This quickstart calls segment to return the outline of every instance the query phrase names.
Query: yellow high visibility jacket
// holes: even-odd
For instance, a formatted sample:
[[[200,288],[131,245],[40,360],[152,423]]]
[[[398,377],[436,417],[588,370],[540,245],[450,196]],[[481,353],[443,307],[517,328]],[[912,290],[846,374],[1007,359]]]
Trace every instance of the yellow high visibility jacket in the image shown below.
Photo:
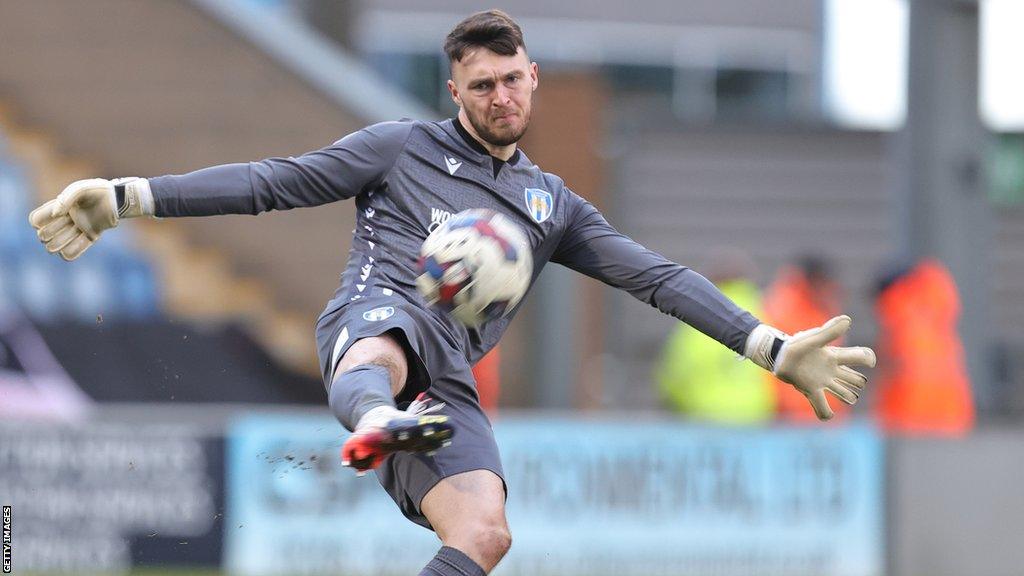
[[[686,324],[680,323],[668,339],[656,372],[656,380],[664,402],[674,411],[695,419],[720,423],[742,425],[763,423],[774,418],[776,403],[776,392],[765,371],[751,362],[738,358],[735,352]],[[761,317],[761,296],[755,283],[740,279],[718,283],[718,288],[738,305],[756,316]]]

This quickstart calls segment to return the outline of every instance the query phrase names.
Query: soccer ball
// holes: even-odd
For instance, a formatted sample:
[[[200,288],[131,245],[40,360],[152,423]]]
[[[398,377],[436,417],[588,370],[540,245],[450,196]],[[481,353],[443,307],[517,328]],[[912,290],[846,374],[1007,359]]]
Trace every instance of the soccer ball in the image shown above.
[[[474,327],[506,314],[521,300],[530,284],[532,272],[532,259],[530,245],[522,230],[508,218],[494,211],[483,209],[474,209],[456,213],[429,235],[421,247],[417,288],[430,305],[439,307],[464,324]]]

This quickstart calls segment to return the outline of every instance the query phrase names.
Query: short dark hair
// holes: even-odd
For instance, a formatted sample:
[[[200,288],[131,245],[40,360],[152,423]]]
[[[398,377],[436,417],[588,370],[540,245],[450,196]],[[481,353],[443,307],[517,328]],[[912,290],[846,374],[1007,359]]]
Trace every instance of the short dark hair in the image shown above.
[[[525,45],[521,28],[508,14],[500,10],[493,9],[473,14],[466,18],[453,28],[444,41],[444,50],[451,62],[461,61],[466,52],[474,48],[483,47],[499,55],[514,56],[521,46],[525,51]]]

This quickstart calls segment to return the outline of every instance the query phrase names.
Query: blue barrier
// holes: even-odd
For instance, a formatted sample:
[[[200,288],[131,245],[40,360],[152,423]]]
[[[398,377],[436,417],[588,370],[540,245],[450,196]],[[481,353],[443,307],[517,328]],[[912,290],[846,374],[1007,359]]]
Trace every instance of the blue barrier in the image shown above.
[[[875,576],[883,571],[883,451],[881,439],[869,428],[731,430],[687,426],[678,423],[565,419],[507,419],[494,425],[509,484],[508,515],[516,544],[495,575],[709,575],[713,574]],[[407,522],[372,478],[357,478],[339,465],[337,452],[344,431],[330,418],[262,417],[242,419],[230,429],[228,448],[228,504],[225,540],[225,566],[234,573],[252,575],[331,572],[355,575],[415,573],[435,553],[438,543],[434,535]]]

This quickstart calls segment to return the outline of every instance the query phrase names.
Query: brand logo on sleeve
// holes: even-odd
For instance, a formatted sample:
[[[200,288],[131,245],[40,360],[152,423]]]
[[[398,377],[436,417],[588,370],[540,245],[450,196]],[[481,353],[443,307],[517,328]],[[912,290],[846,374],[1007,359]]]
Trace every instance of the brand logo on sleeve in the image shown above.
[[[553,198],[551,194],[543,189],[533,188],[525,188],[525,200],[528,211],[533,219],[539,223],[546,221],[551,216],[553,209]]]

